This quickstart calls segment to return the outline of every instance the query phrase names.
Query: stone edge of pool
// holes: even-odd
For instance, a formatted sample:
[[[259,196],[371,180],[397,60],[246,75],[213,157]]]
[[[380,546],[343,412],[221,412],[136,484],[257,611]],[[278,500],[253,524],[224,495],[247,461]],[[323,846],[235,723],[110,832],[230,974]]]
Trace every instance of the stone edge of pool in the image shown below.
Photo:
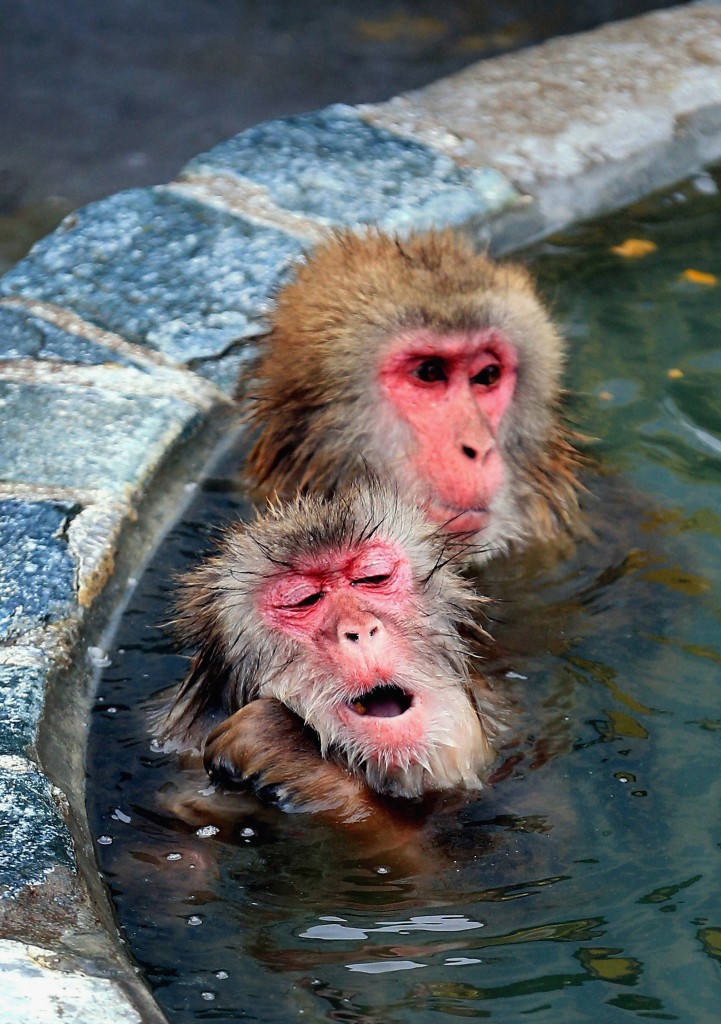
[[[0,281],[0,938],[0,969],[6,982],[0,1021],[159,1021],[165,1019],[124,951],[97,871],[84,808],[84,749],[94,670],[103,659],[101,635],[129,580],[187,497],[188,487],[223,434],[234,427],[233,380],[252,352],[276,289],[304,252],[331,227],[373,224],[398,233],[434,225],[462,228],[497,253],[507,252],[575,221],[612,210],[721,159],[721,5],[706,2],[654,13],[474,65],[458,74],[380,105],[338,106],[259,125],[197,157],[169,184],[117,194],[75,212]]]

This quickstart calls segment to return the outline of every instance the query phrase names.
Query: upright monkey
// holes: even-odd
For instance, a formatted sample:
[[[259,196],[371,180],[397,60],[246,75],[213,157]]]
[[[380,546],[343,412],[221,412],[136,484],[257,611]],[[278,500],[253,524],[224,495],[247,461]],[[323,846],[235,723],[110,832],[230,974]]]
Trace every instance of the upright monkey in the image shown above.
[[[452,531],[477,535],[473,559],[478,565],[505,549],[572,533],[578,521],[576,469],[580,460],[559,417],[565,349],[524,268],[495,262],[475,253],[468,242],[448,231],[417,234],[403,241],[369,230],[366,234],[341,233],[320,245],[279,295],[259,360],[248,379],[249,421],[257,438],[248,460],[248,476],[263,494],[291,496],[298,490],[333,493],[365,473],[368,466],[393,478],[402,494],[418,503],[430,520]]]

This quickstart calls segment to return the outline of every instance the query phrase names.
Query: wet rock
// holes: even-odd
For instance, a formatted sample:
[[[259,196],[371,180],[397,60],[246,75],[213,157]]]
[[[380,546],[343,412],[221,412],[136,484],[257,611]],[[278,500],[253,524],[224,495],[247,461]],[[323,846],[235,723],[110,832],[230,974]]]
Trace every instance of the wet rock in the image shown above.
[[[74,581],[75,565],[63,536],[69,519],[79,510],[70,503],[1,500],[0,505],[0,550],[4,553],[0,562],[0,641],[14,640],[34,627],[45,626],[68,616],[74,607],[75,599]]]
[[[425,145],[364,122],[353,108],[338,104],[316,112],[258,125],[196,158],[184,169],[187,175],[229,174],[263,187],[278,207],[318,218],[329,225],[355,226],[368,223],[390,230],[407,230],[464,223],[480,215],[489,215],[514,202],[519,196],[499,171],[462,167],[447,155]]]
[[[178,363],[219,355],[240,338],[254,336],[264,329],[258,321],[268,310],[273,292],[302,248],[301,240],[159,188],[119,193],[70,215],[55,233],[37,244],[28,257],[1,280],[1,293],[38,299],[64,306],[90,322],[157,351]]]

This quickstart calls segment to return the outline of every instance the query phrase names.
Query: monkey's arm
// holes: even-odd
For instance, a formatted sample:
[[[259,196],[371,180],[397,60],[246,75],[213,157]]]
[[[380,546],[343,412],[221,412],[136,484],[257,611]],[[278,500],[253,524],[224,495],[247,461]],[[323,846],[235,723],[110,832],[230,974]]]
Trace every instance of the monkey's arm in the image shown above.
[[[261,800],[275,804],[282,809],[315,813],[345,825],[360,824],[372,826],[391,815],[380,798],[361,781],[335,762],[322,759],[316,739],[298,717],[276,699],[265,698],[253,701],[230,716],[211,732],[204,747],[204,765],[212,780],[220,783],[251,789]]]

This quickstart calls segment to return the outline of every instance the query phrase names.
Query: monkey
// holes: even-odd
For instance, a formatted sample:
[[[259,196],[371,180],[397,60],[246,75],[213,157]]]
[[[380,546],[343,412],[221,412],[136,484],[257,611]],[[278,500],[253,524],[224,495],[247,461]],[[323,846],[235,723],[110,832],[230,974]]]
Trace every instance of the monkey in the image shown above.
[[[438,530],[419,510],[377,479],[356,482],[340,496],[300,494],[288,501],[274,501],[248,525],[232,524],[222,536],[217,552],[183,577],[175,626],[183,641],[195,649],[188,672],[160,730],[161,738],[175,749],[200,748],[209,777],[222,785],[250,786],[262,797],[287,808],[333,811],[338,820],[353,822],[372,816],[378,805],[374,797],[411,799],[450,789],[474,791],[482,787],[485,774],[494,757],[492,742],[506,727],[507,707],[474,667],[468,639],[480,632],[475,620],[480,599],[454,563],[463,540]]]
[[[476,535],[469,561],[479,567],[498,554],[525,548],[536,540],[551,542],[582,532],[577,472],[583,460],[559,414],[563,396],[561,380],[566,355],[564,342],[537,296],[529,273],[519,265],[498,263],[475,253],[468,241],[449,231],[429,231],[401,240],[371,229],[362,234],[343,230],[321,243],[279,293],[256,365],[240,381],[247,398],[247,422],[256,437],[245,467],[249,481],[260,495],[290,497],[298,490],[332,494],[366,473],[368,467],[392,478],[402,495],[418,503],[430,521],[452,532]]]

